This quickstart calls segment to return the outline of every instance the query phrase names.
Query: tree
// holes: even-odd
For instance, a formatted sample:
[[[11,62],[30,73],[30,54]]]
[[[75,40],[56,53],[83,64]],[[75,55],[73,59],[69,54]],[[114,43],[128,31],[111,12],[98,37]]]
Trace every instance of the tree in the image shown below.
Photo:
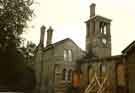
[[[30,20],[33,12],[30,8],[31,4],[32,6],[33,1],[29,0],[0,0],[0,36],[1,34],[0,41],[0,46],[4,48],[2,49],[6,50],[7,47],[11,45],[18,46],[19,46],[20,42],[20,36],[23,32],[24,31],[24,27],[28,26],[27,25],[27,21]]]
[[[27,68],[24,62],[24,57],[22,53],[18,50],[20,48],[21,40],[21,35],[24,31],[24,28],[27,27],[27,22],[31,20],[33,14],[33,10],[29,7],[31,7],[33,3],[33,0],[0,0],[0,75],[1,73],[0,80],[0,84],[5,85],[3,86],[9,87],[16,88],[16,84],[17,85],[19,86],[20,82],[20,78],[22,75],[27,69]]]
[[[25,59],[25,61],[24,59],[25,63],[29,66],[32,66],[33,62],[32,64],[32,59],[34,56],[34,52],[37,46],[36,45],[36,44],[31,41],[27,41],[27,43],[26,47],[24,46],[20,48],[19,49],[19,50],[23,55]]]

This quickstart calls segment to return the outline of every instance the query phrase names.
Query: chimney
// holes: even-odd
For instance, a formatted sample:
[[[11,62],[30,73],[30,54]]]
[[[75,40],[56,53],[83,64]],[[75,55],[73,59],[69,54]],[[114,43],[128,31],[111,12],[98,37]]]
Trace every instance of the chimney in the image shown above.
[[[48,45],[52,44],[52,40],[53,30],[51,26],[50,26],[48,30],[47,31],[47,44],[45,45]]]
[[[45,30],[46,28],[43,24],[40,29],[41,33],[40,31],[40,46],[43,47],[44,47],[44,42]]]
[[[90,17],[96,16],[95,15],[95,10],[96,4],[92,3],[90,6]]]

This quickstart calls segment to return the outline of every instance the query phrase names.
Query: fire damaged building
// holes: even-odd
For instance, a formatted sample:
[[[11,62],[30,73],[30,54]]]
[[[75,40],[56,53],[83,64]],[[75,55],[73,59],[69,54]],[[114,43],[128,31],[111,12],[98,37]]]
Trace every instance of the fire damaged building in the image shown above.
[[[135,93],[135,79],[134,81],[135,75],[135,41],[134,41],[122,51],[121,55],[112,56],[111,53],[112,50],[111,45],[111,19],[102,16],[96,15],[95,10],[96,5],[91,3],[90,8],[90,18],[85,22],[86,24],[86,50],[84,51],[80,48],[77,45],[74,41],[69,38],[59,41],[55,43],[52,43],[53,31],[51,27],[46,30],[46,27],[44,26],[41,27],[40,43],[39,44],[35,51],[34,64],[34,68],[36,75],[36,86],[35,91],[39,93],[94,93]],[[47,32],[47,38],[46,45],[44,48],[44,40],[45,32]]]

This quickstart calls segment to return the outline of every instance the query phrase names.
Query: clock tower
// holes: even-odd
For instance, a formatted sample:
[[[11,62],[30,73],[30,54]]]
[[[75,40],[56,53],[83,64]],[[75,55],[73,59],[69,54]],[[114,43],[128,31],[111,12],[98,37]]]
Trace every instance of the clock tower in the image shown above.
[[[110,30],[111,20],[107,18],[101,16],[95,15],[95,6],[96,6],[95,4],[91,4],[90,7],[90,18],[87,22],[86,20],[86,50],[87,52],[92,51],[94,55],[100,58],[102,57],[111,56],[111,35]]]

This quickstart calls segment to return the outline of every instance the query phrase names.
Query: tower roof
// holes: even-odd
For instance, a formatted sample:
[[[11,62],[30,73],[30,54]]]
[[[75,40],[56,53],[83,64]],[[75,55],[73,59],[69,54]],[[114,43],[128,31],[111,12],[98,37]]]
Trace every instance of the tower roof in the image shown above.
[[[97,15],[92,17],[88,20],[84,22],[86,23],[89,22],[91,20],[97,20],[109,23],[113,20],[110,19],[99,15]]]

